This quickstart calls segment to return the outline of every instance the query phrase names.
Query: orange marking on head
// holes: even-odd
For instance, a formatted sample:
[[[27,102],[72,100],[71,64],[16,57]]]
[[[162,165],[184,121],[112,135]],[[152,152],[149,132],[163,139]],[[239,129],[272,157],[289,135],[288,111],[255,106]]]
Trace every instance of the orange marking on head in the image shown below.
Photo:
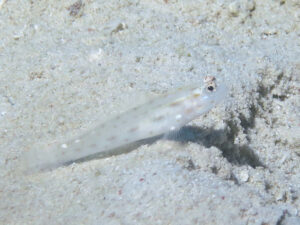
[[[198,93],[194,93],[193,96],[195,98],[199,97],[201,95]]]

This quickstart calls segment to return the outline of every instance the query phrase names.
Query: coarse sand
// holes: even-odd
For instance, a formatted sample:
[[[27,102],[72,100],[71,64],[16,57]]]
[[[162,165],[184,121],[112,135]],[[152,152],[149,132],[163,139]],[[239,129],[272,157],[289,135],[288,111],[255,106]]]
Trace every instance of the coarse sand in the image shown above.
[[[281,225],[300,224],[300,10],[299,0],[132,0],[97,0],[67,1],[44,0],[38,1],[0,0],[0,224],[83,224],[87,225],[140,224],[184,225],[193,224],[234,224]],[[95,158],[45,172],[32,174],[22,174],[19,169],[22,165],[22,155],[32,149],[43,151],[88,130],[96,124],[174,88],[201,82],[206,75],[212,75],[229,89],[229,96],[210,112],[186,125],[175,136],[140,145],[127,153],[99,159]]]

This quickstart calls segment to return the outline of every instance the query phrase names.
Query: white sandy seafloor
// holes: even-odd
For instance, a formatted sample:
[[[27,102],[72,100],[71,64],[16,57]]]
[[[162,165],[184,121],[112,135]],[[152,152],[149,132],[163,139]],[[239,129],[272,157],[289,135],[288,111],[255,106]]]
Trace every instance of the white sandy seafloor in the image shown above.
[[[99,1],[95,0],[69,1],[34,1],[0,0],[0,224],[129,224],[252,224],[267,225],[300,224],[300,100],[299,96],[300,58],[300,0],[214,0],[165,0]],[[22,161],[22,154],[33,149],[43,150],[88,130],[95,124],[134,106],[147,98],[154,97],[174,88],[202,81],[205,75],[214,75],[219,83],[226,84],[230,93],[223,103],[204,116],[198,118],[183,128],[175,138],[167,138],[135,148],[131,152],[102,159],[95,159],[42,173],[27,175],[22,175],[19,171]]]

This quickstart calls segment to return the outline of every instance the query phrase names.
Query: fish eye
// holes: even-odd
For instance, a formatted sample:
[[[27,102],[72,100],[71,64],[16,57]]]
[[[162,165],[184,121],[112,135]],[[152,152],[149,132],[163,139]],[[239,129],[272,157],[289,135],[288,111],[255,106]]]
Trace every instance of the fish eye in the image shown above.
[[[214,87],[210,85],[211,86],[209,86],[206,88],[210,91],[213,91],[214,89]]]

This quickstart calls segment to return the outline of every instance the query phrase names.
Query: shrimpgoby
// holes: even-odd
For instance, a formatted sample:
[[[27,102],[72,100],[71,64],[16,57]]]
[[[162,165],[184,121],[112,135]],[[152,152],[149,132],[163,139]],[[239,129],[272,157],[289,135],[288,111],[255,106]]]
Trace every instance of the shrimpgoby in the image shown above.
[[[207,112],[219,103],[226,95],[227,91],[225,85],[217,85],[215,77],[211,76],[207,76],[204,80],[204,85],[200,86],[197,85],[181,88],[164,95],[151,100],[144,104],[133,108],[126,112],[99,125],[80,136],[64,143],[56,147],[43,150],[34,150],[26,153],[24,159],[28,171],[38,171],[58,167],[70,162],[95,154],[107,153],[112,150],[137,141],[153,137],[179,129],[186,124],[194,119]]]

